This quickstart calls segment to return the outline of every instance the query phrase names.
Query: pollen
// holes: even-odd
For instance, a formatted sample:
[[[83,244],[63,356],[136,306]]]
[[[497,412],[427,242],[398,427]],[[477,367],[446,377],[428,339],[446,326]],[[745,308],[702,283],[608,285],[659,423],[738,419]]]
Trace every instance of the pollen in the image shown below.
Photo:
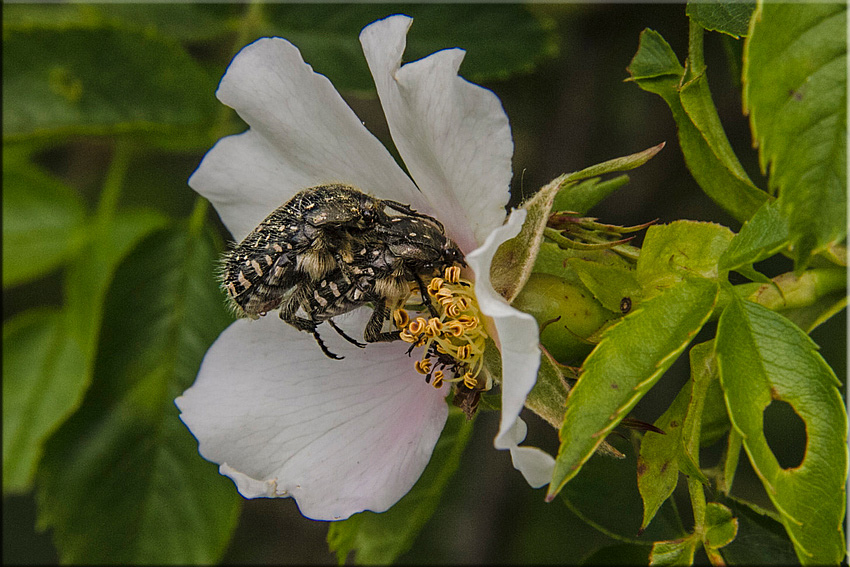
[[[427,318],[420,316],[412,319],[405,309],[399,309],[393,312],[393,319],[400,332],[400,338],[411,345],[410,352],[419,347],[423,348],[421,357],[414,364],[416,371],[425,375],[426,382],[437,388],[445,382],[477,392],[490,389],[490,379],[479,378],[483,368],[483,356],[487,334],[482,323],[483,319],[474,296],[474,288],[472,283],[460,277],[460,267],[454,266],[445,270],[443,277],[434,277],[426,287],[438,316]],[[447,377],[444,370],[450,370],[453,377]]]

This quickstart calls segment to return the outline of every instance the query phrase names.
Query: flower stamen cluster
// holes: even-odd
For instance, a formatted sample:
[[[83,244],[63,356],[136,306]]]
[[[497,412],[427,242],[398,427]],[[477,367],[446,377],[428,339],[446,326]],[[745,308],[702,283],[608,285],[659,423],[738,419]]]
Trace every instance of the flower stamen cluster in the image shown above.
[[[482,318],[475,299],[472,283],[460,277],[460,267],[454,266],[446,269],[443,277],[434,277],[427,287],[427,292],[432,299],[438,313],[437,317],[426,318],[421,316],[411,320],[406,310],[398,309],[393,314],[395,324],[401,330],[400,338],[411,345],[410,350],[423,347],[423,357],[414,363],[415,370],[426,376],[426,381],[438,389],[444,382],[462,384],[469,390],[486,390],[492,385],[478,378],[483,367],[483,356],[487,334],[482,323]],[[445,369],[452,371],[453,378],[446,378]]]

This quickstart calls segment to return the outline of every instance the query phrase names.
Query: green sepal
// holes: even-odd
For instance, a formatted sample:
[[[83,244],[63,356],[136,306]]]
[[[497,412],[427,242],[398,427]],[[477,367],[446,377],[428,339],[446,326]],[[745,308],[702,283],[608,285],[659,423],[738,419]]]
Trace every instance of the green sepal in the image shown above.
[[[585,214],[594,206],[620,188],[627,184],[629,180],[628,175],[621,175],[604,181],[599,178],[592,178],[574,183],[568,183],[563,186],[555,197],[551,210],[555,212],[560,211],[571,211],[581,215]]]
[[[577,172],[560,176],[543,187],[522,205],[527,212],[521,232],[514,238],[502,244],[494,256],[491,272],[491,281],[495,290],[511,303],[525,284],[534,267],[555,197],[564,188],[575,182],[605,174],[630,170],[640,166],[656,155],[663,147],[664,143],[635,154],[613,159]]]
[[[542,349],[541,363],[535,385],[526,397],[525,406],[555,428],[559,428],[562,423],[567,399],[570,389],[560,365],[546,350]]]

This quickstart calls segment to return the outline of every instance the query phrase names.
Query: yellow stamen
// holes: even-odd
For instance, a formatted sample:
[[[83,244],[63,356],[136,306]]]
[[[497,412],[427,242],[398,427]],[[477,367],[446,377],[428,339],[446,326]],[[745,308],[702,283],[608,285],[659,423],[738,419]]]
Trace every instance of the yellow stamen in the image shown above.
[[[444,373],[439,370],[434,372],[432,379],[432,385],[434,388],[438,388],[443,384]]]
[[[396,327],[400,329],[404,329],[407,325],[410,320],[409,315],[406,310],[402,309],[396,309],[393,313],[393,317]]]
[[[433,317],[427,320],[426,335],[433,338],[439,335],[442,329],[442,322],[438,319]]]
[[[418,335],[423,332],[426,326],[427,322],[423,317],[417,317],[415,320],[410,322],[407,329],[412,335]]]
[[[444,271],[445,278],[449,283],[456,284],[460,282],[460,277],[461,271],[460,267],[456,266],[451,266]]]
[[[466,327],[465,325],[457,320],[453,320],[445,324],[444,327],[445,332],[455,337],[461,337],[465,333]]]

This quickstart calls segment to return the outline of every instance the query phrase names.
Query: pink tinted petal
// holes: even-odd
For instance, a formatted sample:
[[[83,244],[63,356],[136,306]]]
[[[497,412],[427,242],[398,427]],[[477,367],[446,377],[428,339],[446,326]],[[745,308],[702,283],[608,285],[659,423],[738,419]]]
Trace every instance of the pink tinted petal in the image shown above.
[[[423,59],[400,67],[407,32],[412,20],[405,16],[393,16],[366,26],[360,37],[395,144],[413,178],[432,206],[429,212],[445,224],[449,233],[466,253],[474,249],[506,218],[504,208],[509,198],[513,145],[508,119],[497,97],[490,91],[466,81],[456,74],[465,52],[457,49],[443,50]]]
[[[482,246],[466,256],[466,260],[475,274],[475,292],[481,311],[493,320],[500,344],[502,360],[502,412],[499,432],[494,443],[498,449],[508,449],[515,445],[510,438],[509,432],[514,425],[524,405],[527,394],[535,384],[540,360],[538,325],[533,317],[510,306],[492,287],[490,280],[490,268],[495,252],[501,244],[517,235],[521,229],[526,215],[526,210],[518,209],[512,212],[506,224],[493,231]]]
[[[319,327],[330,350],[347,358],[339,361],[324,357],[311,336],[297,331],[270,315],[257,321],[239,320],[225,330],[206,355],[195,384],[176,400],[182,419],[200,442],[200,453],[208,460],[221,464],[220,470],[232,478],[245,497],[292,496],[305,516],[321,520],[336,520],[364,510],[385,511],[414,485],[428,461],[447,417],[446,386],[439,391],[426,384],[422,375],[414,371],[404,343],[376,344],[361,350],[340,339],[329,326]],[[363,329],[370,310],[362,309],[341,322],[355,336]]]
[[[190,186],[211,201],[236,239],[240,240],[272,211],[302,189],[335,181],[352,184],[373,195],[412,204],[421,198],[418,190],[379,141],[368,131],[325,76],[316,73],[304,62],[298,49],[288,41],[278,38],[263,38],[245,47],[233,60],[220,84],[217,95],[223,103],[235,109],[252,129],[247,133],[223,139],[209,152],[190,181]]]

